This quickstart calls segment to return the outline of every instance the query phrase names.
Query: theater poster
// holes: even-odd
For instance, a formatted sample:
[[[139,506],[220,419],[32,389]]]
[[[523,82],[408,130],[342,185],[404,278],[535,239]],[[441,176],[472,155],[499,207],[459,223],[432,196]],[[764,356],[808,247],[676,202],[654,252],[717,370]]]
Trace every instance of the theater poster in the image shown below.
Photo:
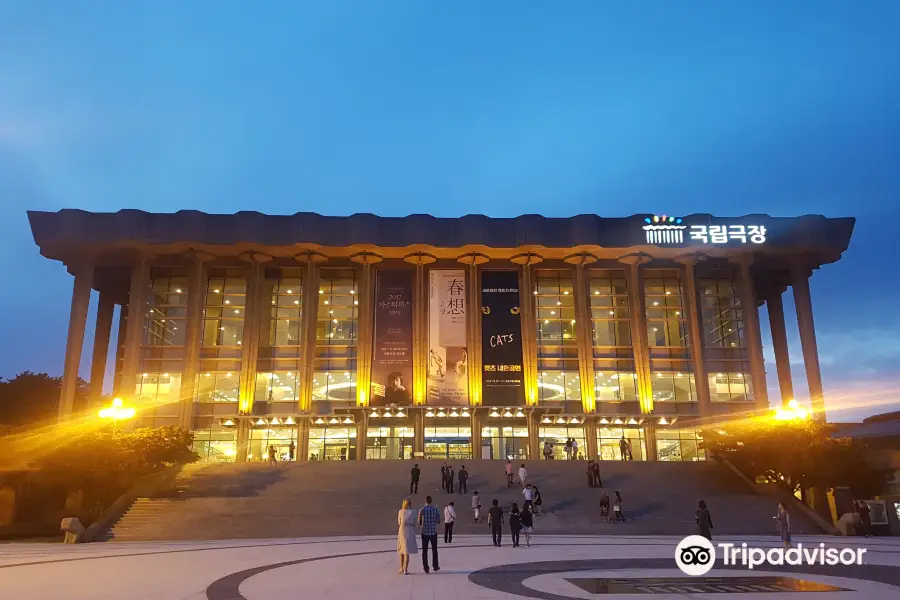
[[[371,394],[370,406],[407,406],[411,404],[413,363],[412,358],[412,308],[413,272],[409,270],[376,270],[376,284],[373,346],[374,346],[371,380]]]
[[[455,270],[430,270],[429,275],[429,336],[427,395],[427,403],[435,405],[468,405],[468,381],[467,377],[468,357],[466,338],[467,312],[465,271]]]
[[[482,312],[482,386],[483,406],[512,406],[521,405],[525,403],[523,362],[523,349],[521,335],[520,301],[518,271],[495,271],[487,270],[482,272],[482,290],[481,294]]]

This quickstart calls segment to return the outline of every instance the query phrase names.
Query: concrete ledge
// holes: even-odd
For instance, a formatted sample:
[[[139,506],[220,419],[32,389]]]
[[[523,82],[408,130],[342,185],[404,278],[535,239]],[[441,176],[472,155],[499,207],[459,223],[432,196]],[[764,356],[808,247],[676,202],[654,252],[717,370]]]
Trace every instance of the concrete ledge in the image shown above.
[[[138,497],[150,495],[158,491],[173,481],[184,465],[176,465],[139,479],[131,488],[124,493],[93,523],[86,530],[79,540],[84,543],[96,541],[101,536],[110,530],[115,523],[121,518]]]
[[[792,507],[798,510],[825,533],[832,535],[841,535],[840,531],[831,523],[825,520],[807,505],[790,494],[778,495],[783,499],[791,503]],[[760,495],[771,496],[769,492],[763,489],[757,484],[750,479],[729,461],[725,459],[721,459],[721,463],[747,484],[754,492]]]

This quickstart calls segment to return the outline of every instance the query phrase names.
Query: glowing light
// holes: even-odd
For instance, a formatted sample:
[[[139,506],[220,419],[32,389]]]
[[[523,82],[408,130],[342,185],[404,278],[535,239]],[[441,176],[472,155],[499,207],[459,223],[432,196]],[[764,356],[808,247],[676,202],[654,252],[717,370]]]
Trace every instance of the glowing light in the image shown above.
[[[803,420],[809,418],[810,414],[809,410],[800,406],[796,400],[792,399],[789,402],[787,407],[780,407],[775,410],[775,419],[780,421]]]
[[[110,406],[101,409],[98,413],[99,418],[104,419],[111,419],[115,422],[122,420],[132,419],[136,413],[136,409],[129,407],[125,407],[121,398],[114,398]]]

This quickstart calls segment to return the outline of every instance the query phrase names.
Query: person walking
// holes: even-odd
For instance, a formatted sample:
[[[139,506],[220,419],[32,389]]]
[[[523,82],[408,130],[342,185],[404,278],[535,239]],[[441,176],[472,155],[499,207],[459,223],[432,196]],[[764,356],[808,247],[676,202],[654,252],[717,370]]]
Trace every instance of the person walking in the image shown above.
[[[518,470],[518,475],[520,482],[523,485],[523,489],[527,484],[527,470],[523,462]]]
[[[589,488],[595,488],[594,467],[594,461],[590,460],[587,464],[586,474]]]
[[[542,514],[542,507],[543,501],[542,496],[540,491],[536,485],[532,485],[533,504],[532,508],[535,515],[539,515]]]
[[[474,523],[479,523],[480,519],[480,512],[481,506],[480,497],[477,490],[474,490],[471,502],[474,516]]]
[[[489,511],[488,518],[488,522],[492,533],[493,545],[497,547],[501,547],[503,518],[503,512],[499,505],[499,501],[495,498],[492,502],[493,505]]]
[[[523,507],[532,507],[533,511],[533,489],[531,484],[528,484],[523,490],[524,502]]]
[[[700,500],[698,503],[698,508],[696,512],[695,519],[700,531],[700,534],[707,539],[711,541],[711,530],[713,529],[713,525],[710,513],[704,500]]]
[[[632,440],[629,438],[630,439],[626,439],[626,446],[628,459],[629,461],[633,461],[633,451]]]
[[[467,486],[468,472],[463,464],[458,474],[458,493],[463,494],[467,494]]]
[[[510,511],[509,520],[509,527],[513,545],[513,547],[519,547],[520,531],[522,526],[521,523],[521,517],[517,503],[513,503]]]
[[[447,489],[447,473],[448,467],[445,462],[441,467],[441,486],[442,492],[446,493]]]
[[[511,487],[513,483],[513,468],[509,458],[505,466],[505,472],[507,480],[507,487]]]
[[[600,505],[600,517],[602,522],[609,525],[610,519],[610,499],[606,492],[602,490],[601,494]]]
[[[619,491],[615,491],[615,497],[613,507],[616,522],[622,521],[622,522],[626,521],[622,513],[622,498]]]
[[[433,567],[436,573],[440,570],[438,558],[437,537],[437,528],[441,519],[440,511],[433,505],[431,496],[426,496],[426,505],[418,512],[418,522],[422,527],[421,537],[422,541],[423,569],[426,574],[430,573],[428,558],[428,547],[431,545]]]
[[[418,464],[414,464],[410,472],[410,494],[418,494],[418,486],[420,478],[420,470]]]
[[[451,465],[450,467],[449,465],[447,475],[448,473],[447,488],[448,486],[447,492],[451,494],[455,493],[455,484],[454,486],[455,473]]]
[[[456,518],[454,502],[451,501],[444,509],[444,523],[445,527],[444,534],[445,543],[452,543],[453,532],[453,528]]]
[[[600,474],[600,465],[599,461],[595,461],[593,465],[593,472],[595,488],[596,487],[602,488],[602,482]]]
[[[269,469],[270,471],[277,468],[277,461],[276,450],[273,444],[268,447],[268,455]]]
[[[289,461],[293,462],[295,459],[296,446],[293,440],[292,442],[291,440],[288,450]]]
[[[628,452],[627,443],[624,433],[619,442],[619,446],[621,458],[623,461],[627,460],[627,454]]]
[[[859,501],[857,510],[859,515],[859,532],[866,537],[870,537],[871,533],[871,519],[870,510],[867,503],[864,501]]]
[[[785,502],[779,502],[777,513],[775,517],[777,530],[786,549],[792,548],[791,537],[791,527],[789,513],[788,513]]]
[[[578,444],[576,439],[572,437],[572,456],[573,460],[577,460],[579,458],[578,449]]]
[[[524,507],[520,517],[522,528],[521,532],[525,534],[526,546],[530,548],[530,543],[533,532],[533,514],[529,506]]]
[[[571,438],[567,438],[566,442],[565,443],[565,448],[566,460],[571,460],[572,458],[572,442]]]
[[[408,498],[403,500],[401,508],[398,512],[398,529],[397,550],[400,560],[400,567],[398,572],[408,576],[409,559],[410,555],[418,553],[415,531],[416,519],[416,514],[414,510],[411,510],[411,500]]]

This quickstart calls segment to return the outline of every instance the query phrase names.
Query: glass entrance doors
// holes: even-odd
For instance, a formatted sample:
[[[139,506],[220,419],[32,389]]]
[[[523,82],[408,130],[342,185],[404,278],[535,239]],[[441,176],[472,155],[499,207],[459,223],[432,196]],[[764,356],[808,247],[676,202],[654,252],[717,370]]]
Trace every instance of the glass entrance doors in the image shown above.
[[[466,427],[458,424],[452,424],[452,419],[441,419],[440,425],[426,421],[425,436],[425,459],[466,460],[472,458],[471,436],[471,430],[468,419],[460,419],[460,423],[465,423]]]
[[[357,441],[355,427],[317,427],[310,428],[309,439],[309,460],[356,460]]]
[[[600,460],[635,460],[639,461],[646,460],[646,446],[642,428],[638,427],[628,428],[608,428],[598,427],[597,431]],[[624,455],[621,450],[621,441],[624,435],[626,442],[626,451]]]
[[[573,426],[560,425],[553,427],[539,427],[539,436],[541,459],[546,458],[545,449],[549,443],[550,458],[556,460],[577,459],[580,454],[582,459],[587,450],[585,439],[584,429],[581,425]],[[567,440],[574,440],[578,447],[570,446],[571,451],[567,453]]]
[[[248,452],[248,461],[266,461],[268,457],[268,450],[270,446],[274,447],[278,461],[283,462],[296,460],[297,426],[284,426],[282,427],[267,427],[251,429]]]
[[[528,432],[527,427],[523,422],[521,425],[495,426],[482,427],[482,459],[507,460],[525,460],[528,456]]]
[[[395,427],[377,427],[369,426],[367,431],[366,448],[366,459],[413,459],[414,428],[405,426]]]

